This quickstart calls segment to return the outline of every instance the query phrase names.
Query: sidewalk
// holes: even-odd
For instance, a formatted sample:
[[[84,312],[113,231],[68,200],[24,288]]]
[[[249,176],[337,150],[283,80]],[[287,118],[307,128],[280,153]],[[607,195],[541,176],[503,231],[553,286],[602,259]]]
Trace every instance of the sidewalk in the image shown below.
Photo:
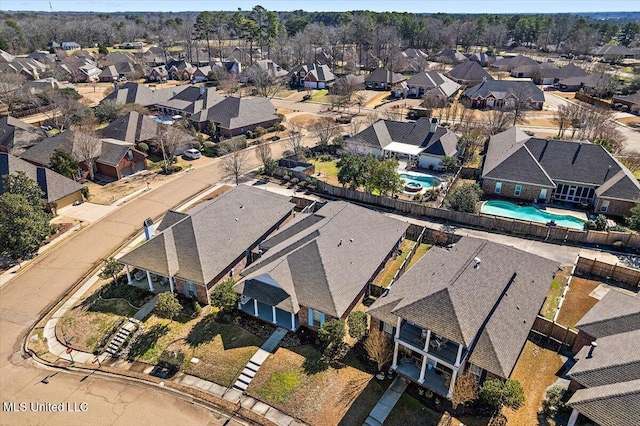
[[[397,376],[390,386],[385,392],[379,401],[373,409],[362,426],[381,426],[384,422],[408,386],[408,383],[403,379]]]

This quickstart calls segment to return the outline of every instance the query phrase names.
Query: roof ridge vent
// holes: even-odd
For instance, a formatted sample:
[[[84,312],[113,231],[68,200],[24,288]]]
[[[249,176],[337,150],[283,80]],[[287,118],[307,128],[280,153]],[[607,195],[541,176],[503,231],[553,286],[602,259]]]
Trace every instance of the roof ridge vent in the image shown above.
[[[480,266],[481,260],[480,258],[476,256],[473,260],[474,264],[474,269],[478,269]]]

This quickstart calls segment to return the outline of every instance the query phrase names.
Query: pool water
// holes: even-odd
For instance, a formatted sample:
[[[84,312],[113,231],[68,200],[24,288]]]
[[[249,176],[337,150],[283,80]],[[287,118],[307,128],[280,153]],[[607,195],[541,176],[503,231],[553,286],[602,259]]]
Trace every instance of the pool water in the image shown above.
[[[482,204],[481,213],[540,223],[545,224],[552,220],[559,226],[582,230],[585,222],[586,221],[570,215],[559,215],[551,213],[538,209],[533,206],[519,206],[509,202],[498,200],[490,200]]]
[[[414,183],[422,185],[425,189],[431,189],[440,186],[442,182],[440,179],[434,176],[426,174],[414,174],[400,173],[400,178],[406,183],[404,184]]]

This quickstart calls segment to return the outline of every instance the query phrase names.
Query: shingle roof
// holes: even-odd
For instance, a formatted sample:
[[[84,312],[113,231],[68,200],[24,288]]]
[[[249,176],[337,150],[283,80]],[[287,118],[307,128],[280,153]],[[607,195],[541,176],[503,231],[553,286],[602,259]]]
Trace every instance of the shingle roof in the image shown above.
[[[66,196],[82,190],[83,186],[73,180],[59,174],[49,169],[37,167],[32,164],[11,155],[4,153],[0,153],[0,194],[3,194],[2,183],[2,176],[20,171],[24,172],[28,177],[36,181],[45,194],[45,198],[46,202],[54,202]]]
[[[606,45],[597,49],[594,53],[595,55],[610,56],[628,56],[634,54],[633,50],[632,50],[625,46],[621,45]]]
[[[467,61],[467,57],[461,53],[457,51],[450,49],[445,49],[439,53],[435,55],[434,60],[439,61],[453,62],[454,63],[460,62]]]
[[[456,93],[461,86],[447,77],[440,73],[435,71],[429,71],[427,72],[423,72],[416,74],[406,81],[407,86],[412,87],[419,87],[427,90],[434,89],[439,89],[444,96],[449,97]]]
[[[295,206],[289,202],[289,198],[263,190],[241,185],[212,200],[197,206],[187,212],[187,216],[171,225],[149,242],[131,251],[120,259],[122,263],[148,270],[167,276],[171,271],[167,269],[170,262],[177,262],[177,277],[200,284],[207,284],[222,272],[255,243],[264,237],[266,233],[291,212]],[[171,237],[164,236],[162,240],[154,241],[157,237],[171,232],[175,251],[167,243]]]
[[[502,377],[509,377],[546,295],[553,276],[559,267],[556,262],[510,247],[479,239],[464,237],[450,249],[432,248],[408,271],[393,285],[387,295],[378,299],[367,312],[374,317],[393,323],[398,316],[450,340],[467,346],[471,351],[470,362]],[[474,267],[476,256],[481,261],[479,267]]]
[[[596,338],[604,337],[616,334],[640,329],[640,297],[635,297],[615,290],[611,290],[580,319],[576,325],[577,328]]]
[[[335,80],[336,76],[332,72],[328,66],[324,64],[306,63],[308,64],[301,64],[294,67],[288,74],[289,76],[299,72],[300,70],[304,70],[306,73],[310,74],[314,77],[315,81],[322,82],[330,82]],[[305,80],[307,77],[305,75]]]
[[[583,389],[578,389],[568,402],[569,406],[576,409],[582,414],[602,426],[636,426],[640,425],[640,380],[633,380],[625,382]]]
[[[597,345],[590,358],[587,354],[591,351],[591,346],[584,346],[575,356],[577,361],[568,373],[571,378],[586,387],[600,386],[632,380],[640,380],[640,353],[637,349],[640,341],[640,329],[598,338]]]
[[[44,132],[40,129],[32,125],[23,122],[11,116],[6,116],[1,118],[0,119],[0,146],[4,147],[11,153],[19,154],[24,150],[35,144],[39,141],[46,137],[45,136]]]
[[[538,65],[538,62],[526,56],[519,55],[512,57],[505,57],[501,59],[497,60],[490,65],[491,68],[495,68],[501,70],[506,70],[510,71],[514,68],[524,65]]]
[[[176,109],[193,115],[199,113],[212,107],[226,99],[215,90],[203,87],[188,86],[188,87],[178,92],[168,100],[162,102],[158,102],[157,105],[161,107],[166,107]]]
[[[386,84],[395,84],[400,82],[406,80],[406,77],[401,74],[390,71],[384,68],[377,68],[364,78],[364,82],[382,82]]]
[[[456,66],[446,74],[459,81],[481,81],[484,79],[493,80],[493,77],[484,70],[477,62],[473,61],[466,61]]]
[[[620,101],[620,100],[636,104],[636,105],[640,105],[640,92],[638,92],[625,96],[614,96],[612,101],[615,105],[615,103]]]
[[[59,148],[70,154],[73,152],[73,139],[74,131],[68,130],[52,137],[46,138],[36,145],[24,152],[21,156],[22,159],[49,167],[50,158],[55,149]],[[99,142],[96,138],[96,143],[100,143]]]
[[[274,120],[278,118],[275,108],[269,99],[263,97],[257,98],[242,98],[228,97],[193,118],[196,122],[211,121],[216,122],[218,126],[224,129],[238,129]]]
[[[608,82],[608,77],[600,73],[596,73],[592,74],[588,74],[581,76],[573,76],[565,78],[561,78],[558,82],[559,85],[571,87],[576,86],[582,86],[586,88],[595,88],[601,86],[603,83]]]
[[[243,271],[244,279],[234,287],[239,294],[246,291],[257,297],[263,293],[270,294],[275,292],[273,298],[277,299],[281,308],[295,313],[302,306],[318,310],[335,317],[341,317],[372,278],[408,228],[408,224],[385,216],[377,212],[344,202],[329,202],[312,215],[317,218],[301,218],[284,229],[273,237],[276,241],[267,240],[261,247],[269,249],[261,259]],[[272,300],[261,300],[270,304]],[[277,291],[272,289],[277,286]]]
[[[119,74],[115,66],[116,65],[111,65],[107,67],[100,73],[99,77],[102,78],[117,78]]]
[[[487,98],[491,95],[496,99],[505,99],[510,96],[522,96],[535,102],[544,102],[544,94],[540,88],[530,81],[502,80],[487,80],[467,89],[463,92],[463,96],[467,96],[472,99],[483,98]]]
[[[139,154],[146,157],[146,154],[143,153],[134,149],[132,143],[121,141],[114,139],[102,139],[102,148],[100,156],[96,160],[96,162],[108,165],[114,167],[118,165],[123,158],[130,150],[135,151]]]
[[[151,106],[167,100],[175,96],[175,95],[189,86],[163,88],[154,90],[152,90],[142,84],[131,82],[127,82],[116,91],[113,92],[103,99],[101,103],[107,100],[113,100],[122,104],[127,104],[136,103],[145,106]]]
[[[132,111],[118,118],[103,129],[100,132],[103,137],[116,139],[133,143],[147,141],[155,138],[157,133],[157,127],[158,123],[154,120],[135,111]]]
[[[457,143],[458,139],[456,135],[445,128],[438,126],[434,134],[431,131],[431,124],[429,118],[422,118],[414,122],[401,122],[389,120],[380,120],[354,136],[354,142],[380,149],[394,142],[412,145],[421,147],[423,153],[439,156],[454,155],[457,149]]]

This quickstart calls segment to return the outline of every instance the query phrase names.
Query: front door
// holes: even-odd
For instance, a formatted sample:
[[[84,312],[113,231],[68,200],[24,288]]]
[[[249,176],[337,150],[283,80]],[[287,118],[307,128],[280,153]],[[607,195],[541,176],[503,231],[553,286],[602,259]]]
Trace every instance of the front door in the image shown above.
[[[568,192],[567,195],[567,201],[572,202],[576,199],[575,198],[577,187],[575,186],[569,186]]]

